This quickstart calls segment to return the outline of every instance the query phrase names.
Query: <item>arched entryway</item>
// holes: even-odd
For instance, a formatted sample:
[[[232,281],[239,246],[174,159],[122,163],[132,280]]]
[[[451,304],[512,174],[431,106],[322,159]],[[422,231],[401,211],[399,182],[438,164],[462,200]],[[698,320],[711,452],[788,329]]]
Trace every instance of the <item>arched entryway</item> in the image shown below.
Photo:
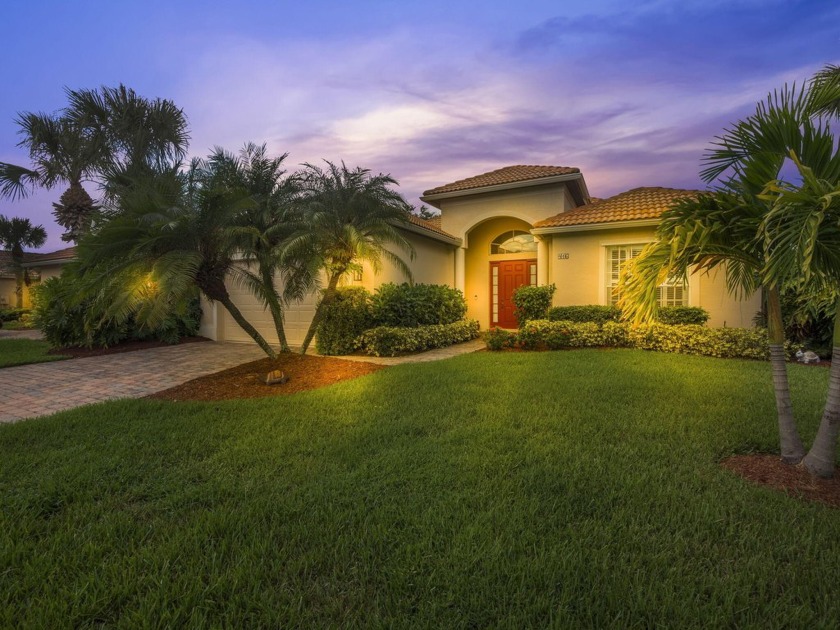
[[[512,217],[496,217],[484,221],[474,226],[466,233],[464,255],[464,291],[468,306],[468,317],[477,319],[483,329],[494,327],[515,328],[517,324],[513,311],[512,294],[519,286],[538,283],[538,243],[530,233],[532,226],[524,220]]]

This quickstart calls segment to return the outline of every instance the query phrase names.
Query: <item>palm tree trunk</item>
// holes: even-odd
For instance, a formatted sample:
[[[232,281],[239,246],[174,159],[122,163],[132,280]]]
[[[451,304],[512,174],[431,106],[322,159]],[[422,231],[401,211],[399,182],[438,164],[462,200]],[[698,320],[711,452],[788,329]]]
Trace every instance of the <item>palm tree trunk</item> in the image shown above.
[[[838,437],[840,430],[840,298],[838,300],[836,309],[833,338],[832,361],[830,370],[828,392],[823,414],[817,434],[810,450],[803,460],[803,464],[809,472],[828,479],[834,475]]]
[[[322,298],[317,307],[312,321],[302,344],[301,354],[305,354],[323,317],[323,308],[331,302],[336,292],[341,273],[333,273],[330,279],[327,287]]]
[[[272,316],[280,347],[280,352],[290,352],[290,350],[284,328],[284,321],[282,305],[278,294],[274,286],[273,278],[271,272],[261,272],[262,278],[265,287],[269,310]]]
[[[782,461],[789,464],[798,464],[806,454],[798,433],[794,419],[784,347],[784,327],[782,319],[781,303],[778,287],[767,288],[768,335],[772,376],[776,401],[778,425]]]
[[[237,323],[248,335],[252,337],[255,341],[270,359],[277,359],[276,353],[257,330],[247,321],[240,311],[225,292],[225,294],[216,298],[226,309]]]
[[[23,298],[24,276],[22,270],[19,269],[15,271],[15,278],[16,282],[15,291],[16,307],[19,309],[23,308]]]

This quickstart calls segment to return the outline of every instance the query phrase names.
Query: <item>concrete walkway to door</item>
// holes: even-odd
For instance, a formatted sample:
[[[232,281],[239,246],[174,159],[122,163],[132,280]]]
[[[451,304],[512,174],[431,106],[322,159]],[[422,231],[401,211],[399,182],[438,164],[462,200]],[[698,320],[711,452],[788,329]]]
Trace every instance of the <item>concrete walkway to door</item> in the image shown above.
[[[108,355],[12,367],[0,369],[0,424],[48,414],[106,400],[142,397],[198,377],[262,358],[265,354],[254,344],[200,342]]]

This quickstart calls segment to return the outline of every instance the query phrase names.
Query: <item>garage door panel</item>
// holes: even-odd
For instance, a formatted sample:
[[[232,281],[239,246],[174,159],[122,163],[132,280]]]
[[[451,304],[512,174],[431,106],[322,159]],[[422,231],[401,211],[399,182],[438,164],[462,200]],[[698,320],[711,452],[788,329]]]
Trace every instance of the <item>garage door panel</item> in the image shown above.
[[[237,306],[244,316],[270,344],[274,345],[278,343],[271,314],[246,287],[242,286],[235,282],[227,281],[227,287],[232,300]],[[284,328],[289,344],[298,345],[302,343],[314,315],[317,299],[317,292],[313,292],[299,302],[287,305],[284,311]],[[230,314],[224,311],[225,340],[243,342],[254,342],[251,338],[235,321]],[[279,291],[283,290],[282,280],[276,276],[275,283]]]

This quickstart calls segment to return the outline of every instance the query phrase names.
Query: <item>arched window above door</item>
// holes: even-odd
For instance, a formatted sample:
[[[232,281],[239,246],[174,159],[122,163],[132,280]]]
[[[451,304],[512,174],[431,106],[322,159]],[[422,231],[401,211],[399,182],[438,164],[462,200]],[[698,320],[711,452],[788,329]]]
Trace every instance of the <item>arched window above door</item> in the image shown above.
[[[534,236],[526,231],[514,230],[502,233],[492,241],[490,249],[490,254],[507,254],[537,251],[537,244]]]

